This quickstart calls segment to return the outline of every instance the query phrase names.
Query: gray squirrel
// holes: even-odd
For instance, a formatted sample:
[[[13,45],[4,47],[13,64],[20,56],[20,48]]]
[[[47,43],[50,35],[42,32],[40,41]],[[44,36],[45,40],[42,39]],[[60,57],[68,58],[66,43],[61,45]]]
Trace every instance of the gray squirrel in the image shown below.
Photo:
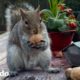
[[[47,28],[46,30],[46,25],[44,23],[41,19],[40,15],[41,13],[39,9],[39,7],[36,9],[35,9],[26,3],[22,4],[16,7],[17,6],[9,6],[6,10],[6,16],[7,26],[10,31],[9,40],[8,39],[7,55],[7,62],[9,69],[10,76],[14,76],[18,74],[20,71],[24,70],[28,70],[33,69],[38,66],[41,67],[42,70],[49,72],[59,72],[60,70],[60,68],[52,68],[48,65],[50,65],[51,58],[52,60],[52,55],[50,47],[50,39],[48,35]],[[37,41],[36,39],[35,42],[36,43],[32,43],[30,39],[33,35],[38,35],[38,33],[41,37],[41,39]]]

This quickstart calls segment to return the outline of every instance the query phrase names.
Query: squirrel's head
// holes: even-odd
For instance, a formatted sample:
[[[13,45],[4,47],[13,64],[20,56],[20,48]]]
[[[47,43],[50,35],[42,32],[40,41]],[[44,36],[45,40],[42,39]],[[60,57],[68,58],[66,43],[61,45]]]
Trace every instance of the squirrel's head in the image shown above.
[[[38,5],[38,8],[33,11],[29,11],[22,9],[20,9],[21,17],[22,23],[23,21],[23,26],[26,32],[30,34],[39,34],[40,33],[42,28],[41,27],[41,20],[42,22],[40,15],[40,10]]]
[[[28,11],[21,9],[20,8],[21,16],[22,26],[25,32],[26,33],[30,35],[29,37],[30,37],[29,41],[35,43],[40,43],[38,42],[43,41],[43,37],[41,33],[44,27],[43,25],[42,27],[42,21],[40,15],[40,10],[38,5],[38,8],[33,11]]]

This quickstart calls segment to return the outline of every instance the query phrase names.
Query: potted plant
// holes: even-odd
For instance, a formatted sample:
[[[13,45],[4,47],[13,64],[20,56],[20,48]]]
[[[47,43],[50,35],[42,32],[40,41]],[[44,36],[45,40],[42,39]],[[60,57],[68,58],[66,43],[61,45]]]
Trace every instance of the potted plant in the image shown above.
[[[64,0],[48,0],[49,4],[50,9],[49,7],[49,9],[44,9],[41,11],[41,15],[43,20],[47,26],[49,33],[50,36],[52,40],[51,49],[52,47],[53,55],[55,55],[56,57],[57,53],[56,54],[53,52],[57,51],[60,51],[71,43],[72,39],[73,39],[74,33],[77,29],[77,22],[73,13],[72,9],[67,7],[64,3]]]

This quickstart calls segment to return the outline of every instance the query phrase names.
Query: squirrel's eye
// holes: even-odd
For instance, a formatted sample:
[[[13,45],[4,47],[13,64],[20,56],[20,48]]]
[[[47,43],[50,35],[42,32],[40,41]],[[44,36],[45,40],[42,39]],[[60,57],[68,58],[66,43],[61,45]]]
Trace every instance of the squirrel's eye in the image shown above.
[[[25,21],[25,24],[28,24],[28,21]]]

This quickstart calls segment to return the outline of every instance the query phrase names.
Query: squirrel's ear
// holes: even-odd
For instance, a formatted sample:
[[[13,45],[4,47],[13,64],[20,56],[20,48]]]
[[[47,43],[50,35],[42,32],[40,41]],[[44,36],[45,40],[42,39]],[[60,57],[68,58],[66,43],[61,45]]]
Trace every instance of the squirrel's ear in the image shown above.
[[[25,9],[24,11],[21,7],[20,9],[20,13],[23,20],[25,17]]]
[[[39,12],[40,10],[40,5],[38,5],[37,9],[36,7],[36,12]]]

